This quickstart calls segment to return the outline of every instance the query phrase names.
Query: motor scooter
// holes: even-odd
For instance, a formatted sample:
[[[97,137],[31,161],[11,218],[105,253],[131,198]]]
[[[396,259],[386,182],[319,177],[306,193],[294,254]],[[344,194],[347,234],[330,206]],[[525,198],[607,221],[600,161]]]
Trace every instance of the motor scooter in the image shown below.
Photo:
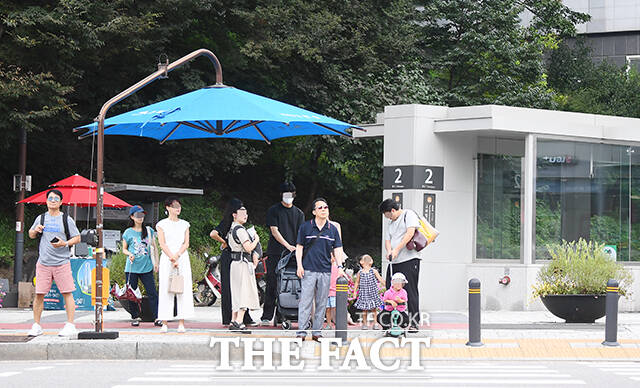
[[[204,278],[198,282],[193,294],[195,304],[203,306],[210,306],[214,304],[218,298],[221,298],[221,289],[220,274],[218,269],[218,265],[220,260],[219,256],[213,256],[209,257],[207,253],[204,253],[204,257],[207,263],[207,270]]]

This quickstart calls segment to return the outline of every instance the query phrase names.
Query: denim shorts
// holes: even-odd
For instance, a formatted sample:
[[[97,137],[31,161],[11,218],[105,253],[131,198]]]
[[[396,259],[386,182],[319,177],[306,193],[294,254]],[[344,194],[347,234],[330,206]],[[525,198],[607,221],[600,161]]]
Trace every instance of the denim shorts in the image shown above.
[[[328,299],[327,306],[325,307],[330,308],[335,308],[336,306],[336,297],[334,296],[329,296]]]

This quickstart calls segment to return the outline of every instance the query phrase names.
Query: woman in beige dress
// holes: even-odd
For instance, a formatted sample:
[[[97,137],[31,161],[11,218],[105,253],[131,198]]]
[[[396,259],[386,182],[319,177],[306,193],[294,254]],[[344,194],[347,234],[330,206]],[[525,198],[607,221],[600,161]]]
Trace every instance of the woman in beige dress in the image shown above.
[[[255,269],[258,263],[259,258],[259,254],[254,251],[259,242],[259,236],[255,232],[252,236],[244,226],[248,218],[247,210],[243,206],[232,213],[233,221],[227,239],[231,252],[230,280],[232,305],[232,320],[229,327],[230,330],[238,331],[244,333],[249,333],[243,321],[244,316],[247,310],[256,310],[260,309],[259,299],[255,275]]]

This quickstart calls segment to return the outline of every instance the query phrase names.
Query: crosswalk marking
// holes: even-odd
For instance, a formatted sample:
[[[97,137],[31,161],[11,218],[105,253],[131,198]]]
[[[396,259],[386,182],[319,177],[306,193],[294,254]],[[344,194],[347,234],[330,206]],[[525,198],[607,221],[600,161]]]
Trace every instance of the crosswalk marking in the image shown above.
[[[130,382],[207,382],[212,380],[206,377],[188,377],[134,377],[127,380]]]
[[[515,377],[522,376],[538,376],[542,374],[554,377],[570,377],[570,375],[561,374],[557,371],[553,370],[517,370],[513,369],[509,370],[473,370],[465,371],[444,369],[432,371],[427,369],[416,377],[443,375],[457,376],[462,375],[473,375],[478,376],[489,375]],[[232,372],[222,371],[181,371],[160,371],[144,372],[148,376],[203,376],[230,377]],[[357,378],[362,378],[373,377],[378,378],[384,376],[375,376],[373,371],[366,374],[359,374],[351,373],[346,376],[334,376],[323,374],[313,374],[304,372],[304,377],[314,377],[326,379]],[[275,377],[279,378],[294,377],[298,377],[301,375],[288,374],[280,372],[272,372],[271,375],[258,374],[253,374],[243,377],[250,378],[266,378]],[[411,374],[403,374],[403,378],[411,378]]]
[[[28,371],[32,371],[45,370],[52,369],[55,367],[51,366],[41,366],[37,367],[33,367],[24,369]]]
[[[19,372],[12,371],[8,372],[0,372],[0,377],[8,377],[16,375],[21,373],[23,372]]]
[[[618,362],[612,361],[610,362],[582,362],[581,364],[590,366],[604,372],[612,373],[612,374],[635,381],[640,381],[640,362]]]
[[[521,365],[510,363],[493,364],[489,363],[476,363],[469,365],[428,364],[420,371],[406,371],[396,374],[374,369],[365,371],[352,370],[348,371],[336,370],[330,373],[309,368],[301,371],[242,371],[239,363],[235,371],[216,371],[217,365],[207,364],[175,364],[162,367],[128,379],[126,383],[112,386],[112,388],[173,388],[236,387],[240,385],[257,385],[276,388],[294,387],[304,380],[311,382],[322,381],[322,385],[304,385],[304,388],[329,387],[335,388],[380,385],[389,385],[402,381],[411,386],[419,385],[432,388],[471,385],[481,387],[506,386],[530,386],[535,387],[580,386],[588,384],[583,380],[575,378],[570,374],[562,373],[545,365]]]

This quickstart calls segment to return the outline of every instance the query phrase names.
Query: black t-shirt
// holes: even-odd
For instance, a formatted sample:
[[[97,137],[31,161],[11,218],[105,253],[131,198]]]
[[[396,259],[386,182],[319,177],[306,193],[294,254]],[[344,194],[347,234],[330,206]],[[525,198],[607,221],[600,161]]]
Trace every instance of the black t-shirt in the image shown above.
[[[223,223],[225,221],[222,221],[213,229],[217,231],[219,236],[228,244],[227,236],[229,232],[230,229],[229,228],[230,225],[226,225],[227,229]]]
[[[304,221],[304,215],[302,211],[294,205],[290,208],[285,207],[281,202],[269,208],[266,219],[267,227],[275,226],[286,241],[290,244],[295,246],[297,237],[298,229]],[[286,248],[275,239],[272,233],[268,242],[267,256],[272,257],[280,257],[282,253]]]

